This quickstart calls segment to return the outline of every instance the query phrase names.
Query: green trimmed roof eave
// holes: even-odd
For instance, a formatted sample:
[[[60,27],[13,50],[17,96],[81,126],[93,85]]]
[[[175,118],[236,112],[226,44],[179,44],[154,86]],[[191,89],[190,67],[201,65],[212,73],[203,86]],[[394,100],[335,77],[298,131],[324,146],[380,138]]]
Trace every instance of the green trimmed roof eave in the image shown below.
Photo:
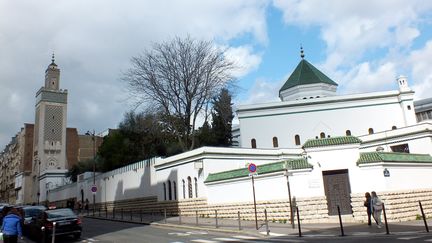
[[[385,152],[363,152],[365,153],[360,153],[360,157],[357,162],[357,165],[377,163],[383,162],[400,163],[415,163],[432,164],[432,157],[428,154],[413,154],[407,153]]]
[[[333,146],[351,144],[361,144],[362,140],[354,136],[342,136],[338,137],[334,137],[317,139],[310,139],[305,142],[303,146],[303,148],[322,147],[329,146]]]
[[[286,169],[285,164],[289,165],[288,166],[289,170],[296,170],[312,168],[314,167],[303,158],[299,159],[292,159],[285,161],[279,162],[260,165],[257,166],[257,174],[260,175],[283,171]],[[215,173],[210,173],[204,182],[205,183],[215,182],[220,181],[233,179],[245,177],[249,177],[249,172],[247,168],[243,168]]]
[[[338,84],[332,80],[314,66],[304,59],[302,59],[288,79],[279,91],[279,93],[290,88],[300,85],[314,84],[319,83],[323,83],[338,86]]]

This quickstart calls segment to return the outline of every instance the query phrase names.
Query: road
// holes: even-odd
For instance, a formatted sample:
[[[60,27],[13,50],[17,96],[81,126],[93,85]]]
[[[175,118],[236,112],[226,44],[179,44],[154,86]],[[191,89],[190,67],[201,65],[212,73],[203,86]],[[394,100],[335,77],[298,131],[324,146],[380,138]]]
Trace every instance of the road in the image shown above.
[[[281,242],[365,242],[371,243],[376,242],[432,242],[432,234],[415,232],[411,233],[384,235],[352,235],[343,237],[337,236],[329,236],[311,235],[303,237],[291,236],[275,236],[267,238],[258,236],[244,235],[236,233],[230,233],[210,232],[202,230],[195,230],[144,225],[85,218],[83,220],[83,234],[81,239],[76,241],[68,238],[59,238],[56,242],[72,243],[76,242],[89,243],[93,242],[102,243],[198,243],[217,243],[232,242],[261,243],[270,242],[274,243]],[[29,243],[34,242],[26,238],[24,242]]]

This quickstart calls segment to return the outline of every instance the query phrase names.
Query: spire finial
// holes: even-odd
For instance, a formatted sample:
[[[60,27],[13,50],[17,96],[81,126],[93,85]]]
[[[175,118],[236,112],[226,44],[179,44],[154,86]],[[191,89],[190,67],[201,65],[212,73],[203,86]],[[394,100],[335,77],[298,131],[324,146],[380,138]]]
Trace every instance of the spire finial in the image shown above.
[[[54,65],[55,58],[54,51],[52,54],[52,62]]]
[[[304,54],[304,51],[302,46],[301,44],[300,53],[302,55],[300,55],[303,60],[305,56]]]

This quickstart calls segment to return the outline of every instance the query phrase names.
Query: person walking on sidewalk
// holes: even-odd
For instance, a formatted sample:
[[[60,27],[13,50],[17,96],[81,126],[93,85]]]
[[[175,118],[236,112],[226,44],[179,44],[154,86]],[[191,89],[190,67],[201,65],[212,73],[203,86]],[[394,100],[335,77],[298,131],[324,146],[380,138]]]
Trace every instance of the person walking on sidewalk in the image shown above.
[[[365,197],[364,206],[366,207],[367,211],[368,221],[368,225],[371,225],[371,218],[372,214],[371,203],[371,196],[369,192],[367,192],[365,193]]]
[[[374,218],[377,224],[377,227],[380,228],[382,227],[381,218],[381,214],[383,209],[383,205],[382,201],[377,195],[375,191],[372,191],[371,194],[371,209],[373,213]]]
[[[3,220],[2,226],[1,227],[1,231],[3,234],[3,242],[6,243],[17,243],[18,239],[19,236],[22,240],[23,239],[22,234],[21,222],[21,218],[16,208],[12,208],[11,210]]]

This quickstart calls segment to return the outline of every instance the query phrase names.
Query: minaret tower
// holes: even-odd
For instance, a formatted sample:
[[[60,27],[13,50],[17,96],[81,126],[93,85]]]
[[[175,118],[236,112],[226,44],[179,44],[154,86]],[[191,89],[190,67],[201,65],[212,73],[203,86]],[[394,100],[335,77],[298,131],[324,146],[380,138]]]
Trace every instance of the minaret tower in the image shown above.
[[[46,200],[46,191],[51,188],[64,184],[65,173],[67,172],[66,149],[67,106],[67,90],[59,89],[60,85],[60,70],[55,63],[54,55],[53,53],[51,62],[45,72],[45,86],[41,87],[36,94],[34,145],[34,157],[33,172],[36,176],[34,177],[36,182],[34,195],[39,203]]]

